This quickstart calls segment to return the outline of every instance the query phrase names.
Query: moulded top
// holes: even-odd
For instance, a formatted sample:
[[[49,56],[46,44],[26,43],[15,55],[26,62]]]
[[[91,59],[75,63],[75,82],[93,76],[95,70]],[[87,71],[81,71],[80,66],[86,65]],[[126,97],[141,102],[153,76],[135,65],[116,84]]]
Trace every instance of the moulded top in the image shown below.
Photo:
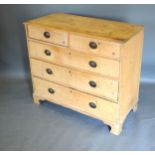
[[[125,42],[141,30],[143,30],[143,26],[141,25],[130,24],[128,23],[115,21],[102,19],[87,17],[80,16],[69,14],[59,13],[55,13],[49,15],[34,19],[27,22],[25,23],[28,24],[36,24],[42,26],[51,27],[57,29],[66,31],[70,32],[79,33],[85,35],[90,35],[96,37],[103,38],[109,40],[121,42]]]

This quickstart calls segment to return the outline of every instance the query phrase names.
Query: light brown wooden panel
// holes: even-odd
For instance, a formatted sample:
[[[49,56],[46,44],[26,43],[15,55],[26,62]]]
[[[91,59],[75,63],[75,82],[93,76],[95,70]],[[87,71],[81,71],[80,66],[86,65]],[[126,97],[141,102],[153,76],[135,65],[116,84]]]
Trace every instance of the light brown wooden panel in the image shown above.
[[[40,103],[39,100],[47,100],[99,119],[105,122],[111,126],[111,133],[118,135],[122,130],[124,121],[131,109],[135,111],[137,110],[139,89],[140,75],[142,52],[144,33],[143,25],[138,25],[101,19],[90,18],[60,13],[56,13],[50,15],[31,20],[25,23],[29,53],[29,57],[31,65],[32,81],[34,93],[33,92],[34,103]],[[89,83],[91,80],[97,83],[97,87],[95,88],[90,87]],[[53,75],[48,75],[46,71],[47,68],[52,69]],[[45,37],[44,32],[49,32],[50,37]],[[48,90],[49,88],[53,88],[54,92],[51,94]],[[88,103],[93,102],[92,107]]]
[[[78,33],[83,35],[92,36],[99,38],[99,37],[103,39],[111,41],[124,42],[131,38],[134,35],[142,29],[141,25],[130,24],[128,23],[115,21],[109,20],[92,18],[88,17],[84,17],[75,15],[60,13],[54,13],[56,14],[51,14],[47,16],[42,17],[26,22],[28,23],[36,25],[40,25],[46,27],[51,27],[62,30],[70,32]]]
[[[72,34],[71,33],[69,37],[70,43],[70,48],[73,49],[81,51],[89,54],[93,54],[106,57],[115,59],[119,60],[120,52],[120,48],[121,44],[114,43],[110,42],[97,39],[85,37],[77,35]],[[92,49],[90,45],[91,41],[92,42],[96,43],[97,47],[96,49]]]
[[[84,92],[89,93],[93,95],[101,97],[110,99],[114,101],[117,101],[118,89],[118,81],[117,81],[110,79],[105,78],[100,76],[93,75],[88,73],[82,72],[75,70],[63,67],[62,67],[52,64],[47,63],[33,59],[30,59],[32,74],[35,76],[58,83],[59,83],[66,86],[71,87]],[[91,87],[89,83],[90,81],[94,81],[96,83],[96,87]],[[46,69],[50,69],[52,72],[52,74],[48,74]]]
[[[110,77],[118,78],[119,76],[119,62],[115,60],[106,59],[98,57],[93,55],[85,54],[75,50],[73,50],[66,48],[55,46],[47,44],[43,44],[30,41],[29,42],[29,49],[30,57],[35,58],[56,64],[60,65],[74,68],[79,69],[85,71],[94,73]],[[94,61],[97,63],[97,67],[95,68],[90,67],[89,62],[90,61]],[[48,57],[45,53],[46,48],[47,49],[51,51],[51,55],[49,56]]]
[[[142,57],[143,39],[144,31],[141,31],[131,39],[125,44],[124,45],[121,50],[121,54],[120,71],[119,98],[119,103],[120,109],[119,113],[120,117],[120,121],[122,121],[123,122],[127,115],[130,110],[132,109],[136,110],[137,106],[139,90],[140,74],[140,70]]]
[[[117,104],[114,103],[106,100],[89,95],[73,89],[69,88],[50,82],[44,81],[46,80],[41,80],[37,78],[33,77],[34,87],[34,96],[38,96],[42,99],[46,99],[47,100],[66,107],[70,108],[75,110],[89,115],[100,119],[103,121],[105,120],[105,122],[109,122],[113,123],[116,119],[117,111],[116,113],[117,108]],[[96,104],[96,108],[91,108],[89,104],[90,102],[94,102]],[[53,94],[49,93],[47,89],[51,88],[53,89],[55,93]]]
[[[31,38],[44,41],[60,45],[64,46],[68,46],[68,33],[63,31],[57,30],[50,28],[43,27],[36,25],[28,25],[28,36]],[[49,39],[48,37],[47,39],[44,35],[44,32],[48,32],[50,35]]]

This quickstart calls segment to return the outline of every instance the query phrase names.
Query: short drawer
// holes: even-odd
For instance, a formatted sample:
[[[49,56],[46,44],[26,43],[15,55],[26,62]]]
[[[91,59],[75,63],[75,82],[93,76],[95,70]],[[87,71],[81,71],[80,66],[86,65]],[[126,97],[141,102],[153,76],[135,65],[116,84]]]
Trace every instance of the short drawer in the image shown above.
[[[68,46],[68,33],[66,32],[53,29],[39,26],[33,25],[28,25],[28,36],[31,38],[39,40],[44,41],[51,43],[60,45],[64,46]]]
[[[116,118],[117,112],[117,107],[118,105],[112,102],[86,94],[76,90],[69,88],[50,82],[49,82],[33,77],[34,91],[35,96],[39,96],[40,97],[44,100],[47,100],[66,107],[70,108],[89,115],[97,118],[111,122],[113,122],[117,117]]]
[[[68,68],[64,67],[60,67],[60,66],[43,62],[33,59],[30,60],[31,66],[32,75],[42,78],[46,80],[52,81],[58,83],[59,83],[68,87],[71,87],[78,90],[97,96],[104,98],[107,98],[114,101],[117,101],[118,91],[118,81],[106,78],[99,76],[93,75],[89,73],[82,72]]]
[[[91,54],[95,54],[97,55],[106,57],[119,60],[120,54],[120,44],[108,41],[105,41],[97,39],[90,38],[77,35],[71,34],[70,37],[70,48],[81,51],[87,53]]]
[[[63,47],[50,45],[37,43],[32,41],[29,41],[29,53],[31,58],[36,58],[45,61],[60,65],[78,69],[83,71],[90,72],[106,76],[119,78],[119,61],[102,58],[89,54],[82,53],[75,50],[71,50]]]

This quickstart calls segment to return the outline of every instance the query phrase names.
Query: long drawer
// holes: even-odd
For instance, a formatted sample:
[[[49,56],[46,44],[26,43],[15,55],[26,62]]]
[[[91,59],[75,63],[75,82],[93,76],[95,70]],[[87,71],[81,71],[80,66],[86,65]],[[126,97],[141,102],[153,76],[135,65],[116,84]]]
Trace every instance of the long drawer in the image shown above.
[[[103,119],[108,121],[112,122],[116,120],[116,112],[118,105],[112,102],[83,93],[82,93],[79,91],[75,90],[50,82],[33,77],[33,81],[34,89],[35,96],[39,96],[43,99],[50,101],[75,110],[92,116],[100,119],[103,120]]]
[[[52,81],[58,83],[59,83],[68,87],[71,87],[84,92],[89,93],[93,95],[101,97],[110,99],[114,101],[117,101],[118,91],[118,81],[111,79],[105,78],[101,76],[91,75],[93,74],[77,71],[79,70],[74,70],[69,68],[63,67],[57,65],[51,64],[37,60],[33,59],[30,59],[31,69],[33,75],[36,76],[37,76],[46,80]]]
[[[45,61],[60,65],[74,68],[89,72],[98,74],[111,77],[118,78],[119,76],[119,61],[109,59],[101,58],[100,57],[89,54],[86,54],[73,50],[67,48],[63,48],[63,47],[46,44],[37,43],[32,41],[29,41],[29,51],[30,57],[39,59]]]

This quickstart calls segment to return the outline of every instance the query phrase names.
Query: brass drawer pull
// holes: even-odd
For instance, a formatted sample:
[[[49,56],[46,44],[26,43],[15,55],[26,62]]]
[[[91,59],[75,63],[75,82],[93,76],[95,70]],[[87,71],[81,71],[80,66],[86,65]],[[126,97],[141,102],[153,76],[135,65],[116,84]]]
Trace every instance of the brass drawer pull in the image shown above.
[[[51,51],[50,51],[46,49],[44,52],[47,56],[50,56],[51,55]]]
[[[50,94],[54,94],[55,92],[53,88],[49,88],[48,91]]]
[[[90,42],[89,44],[90,48],[95,49],[97,48],[97,44],[94,42]]]
[[[89,106],[94,109],[97,107],[95,103],[93,102],[89,102]]]
[[[46,38],[50,38],[50,33],[46,31],[45,33],[44,31],[44,37]]]
[[[46,72],[51,75],[52,74],[53,74],[52,70],[48,68],[47,67]]]
[[[89,81],[89,85],[94,88],[97,86],[96,82],[94,81]]]
[[[97,63],[94,61],[89,61],[89,65],[94,68],[98,67],[97,66]]]

